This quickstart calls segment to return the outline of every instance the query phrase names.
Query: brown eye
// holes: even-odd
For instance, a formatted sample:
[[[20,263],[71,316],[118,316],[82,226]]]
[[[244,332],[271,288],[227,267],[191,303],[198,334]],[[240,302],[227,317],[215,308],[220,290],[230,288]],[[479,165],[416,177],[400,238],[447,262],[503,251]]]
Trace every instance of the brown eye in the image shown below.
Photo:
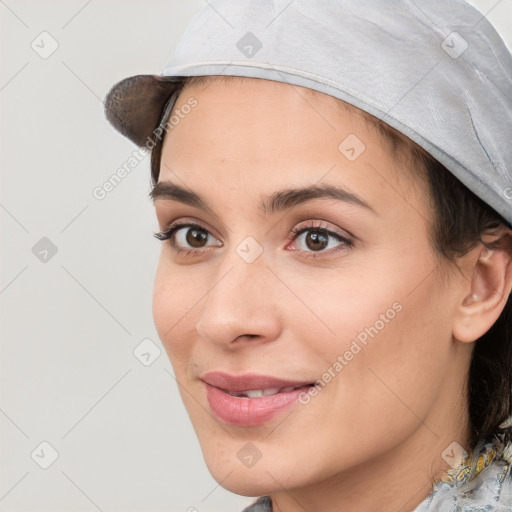
[[[201,228],[194,227],[192,228],[187,228],[185,238],[186,242],[190,247],[195,248],[203,248],[205,243],[208,239],[208,233],[205,229]]]
[[[313,251],[317,251],[325,249],[328,245],[329,241],[329,237],[319,231],[309,231],[305,238],[305,242],[307,247]]]
[[[304,227],[294,228],[292,231],[294,249],[299,252],[304,253],[305,256],[314,257],[321,257],[342,250],[347,250],[353,246],[353,242],[348,238],[326,227],[312,222]]]
[[[198,254],[210,245],[222,246],[222,244],[205,228],[197,224],[191,223],[178,223],[173,225],[165,232],[154,233],[155,237],[162,241],[169,241],[172,248],[177,254],[183,251],[195,252]]]

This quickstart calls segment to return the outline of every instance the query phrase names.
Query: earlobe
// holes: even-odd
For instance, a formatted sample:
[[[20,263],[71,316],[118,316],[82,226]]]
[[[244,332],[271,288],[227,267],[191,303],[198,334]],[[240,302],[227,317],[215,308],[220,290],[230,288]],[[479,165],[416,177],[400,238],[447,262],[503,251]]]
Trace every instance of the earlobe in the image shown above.
[[[465,296],[456,310],[453,328],[453,335],[456,340],[463,342],[474,342],[487,332],[501,315],[511,291],[512,285],[512,254],[506,250],[498,249],[489,249],[484,247],[479,249],[480,253],[468,276],[470,287],[468,291],[466,282]]]

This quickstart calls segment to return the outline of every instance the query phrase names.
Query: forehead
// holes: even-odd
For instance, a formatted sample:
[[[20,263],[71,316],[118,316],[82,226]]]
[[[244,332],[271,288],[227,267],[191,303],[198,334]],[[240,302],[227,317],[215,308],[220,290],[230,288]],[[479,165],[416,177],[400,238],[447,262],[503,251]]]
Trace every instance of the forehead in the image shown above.
[[[192,99],[198,104],[185,115],[178,116],[181,121],[173,127],[165,138],[159,180],[192,180],[196,187],[213,190],[228,186],[234,191],[237,183],[256,188],[269,193],[272,189],[291,183],[343,183],[346,187],[376,198],[377,204],[383,190],[389,189],[403,198],[409,194],[417,179],[402,159],[396,159],[396,153],[383,139],[382,135],[361,111],[331,96],[309,89],[280,82],[240,77],[201,77],[196,83],[186,86],[176,104],[174,112],[179,114],[183,106]]]

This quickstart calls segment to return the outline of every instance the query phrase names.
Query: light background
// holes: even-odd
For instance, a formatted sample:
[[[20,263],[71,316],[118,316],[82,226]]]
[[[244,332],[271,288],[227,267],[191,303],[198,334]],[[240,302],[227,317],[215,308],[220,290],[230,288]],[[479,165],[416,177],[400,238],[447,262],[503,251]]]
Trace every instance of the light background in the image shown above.
[[[186,25],[203,0],[0,0],[1,54],[0,60],[1,154],[0,219],[4,239],[1,245],[0,312],[0,511],[158,511],[239,512],[255,499],[236,496],[221,488],[209,474],[171,374],[171,367],[164,352],[147,367],[134,356],[133,350],[147,337],[161,348],[151,315],[152,286],[160,245],[151,232],[158,227],[147,194],[150,189],[148,156],[101,202],[92,195],[137,149],[104,121],[102,100],[112,84],[129,75],[161,72]],[[476,0],[472,3],[486,13],[512,48],[512,0]],[[40,35],[45,30],[58,42],[58,50],[45,60],[30,47],[33,41],[43,50]],[[60,456],[47,470],[37,465],[50,460],[50,449],[39,443],[48,441]],[[51,240],[58,252],[45,255],[45,241],[33,254],[33,248],[44,236]],[[44,46],[48,51],[51,41],[47,38]]]

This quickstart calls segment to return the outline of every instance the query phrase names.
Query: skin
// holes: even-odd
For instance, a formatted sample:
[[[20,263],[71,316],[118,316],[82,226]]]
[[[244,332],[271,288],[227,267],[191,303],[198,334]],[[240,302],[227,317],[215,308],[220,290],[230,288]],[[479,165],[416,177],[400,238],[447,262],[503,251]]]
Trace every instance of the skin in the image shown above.
[[[165,230],[172,221],[199,222],[211,234],[197,255],[176,254],[169,241],[163,242],[154,288],[153,309],[155,325],[172,364],[183,400],[197,435],[210,473],[225,489],[246,496],[271,495],[274,511],[372,511],[377,503],[381,512],[410,511],[430,494],[433,482],[449,467],[440,455],[454,441],[469,449],[468,416],[464,388],[474,341],[497,320],[512,286],[510,255],[478,246],[459,260],[460,272],[439,260],[426,237],[432,213],[424,184],[406,157],[400,159],[354,108],[348,108],[330,96],[287,84],[254,79],[241,79],[187,87],[178,99],[177,110],[193,96],[199,104],[171,130],[165,139],[159,182],[170,181],[194,191],[205,199],[212,210],[206,211],[168,199],[154,200],[160,230]],[[233,374],[255,373],[315,382],[348,350],[355,337],[378,320],[396,302],[403,308],[308,404],[299,404],[262,426],[244,428],[222,424],[212,416],[200,376],[205,371],[222,371]],[[259,199],[278,190],[321,183],[343,186],[364,199],[376,212],[332,199],[316,199],[275,214],[263,214],[257,207]],[[307,232],[293,241],[292,228],[325,226],[355,242],[350,248],[330,237],[328,248],[318,250],[307,244]],[[350,134],[356,134],[367,148],[354,162],[347,159],[337,147]],[[235,250],[248,235],[261,245],[263,253],[249,265]],[[237,453],[249,440],[258,448],[262,458],[250,469],[240,462]],[[185,249],[188,228],[182,228],[177,242]]]

